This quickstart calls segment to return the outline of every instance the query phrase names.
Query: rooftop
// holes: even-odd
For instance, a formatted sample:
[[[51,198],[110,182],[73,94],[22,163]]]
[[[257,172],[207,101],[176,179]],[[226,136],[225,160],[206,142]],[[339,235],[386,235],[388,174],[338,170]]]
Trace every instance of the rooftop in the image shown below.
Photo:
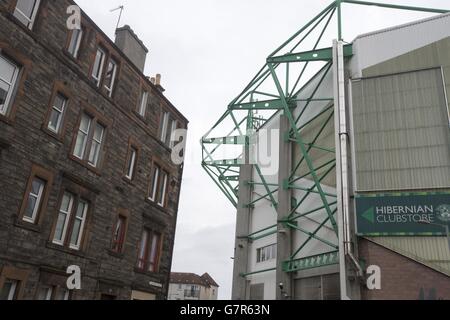
[[[215,287],[219,287],[219,286],[211,276],[207,273],[206,273],[201,276],[198,275],[193,273],[171,273],[170,283],[177,284],[190,284],[203,286],[208,288],[213,286]]]

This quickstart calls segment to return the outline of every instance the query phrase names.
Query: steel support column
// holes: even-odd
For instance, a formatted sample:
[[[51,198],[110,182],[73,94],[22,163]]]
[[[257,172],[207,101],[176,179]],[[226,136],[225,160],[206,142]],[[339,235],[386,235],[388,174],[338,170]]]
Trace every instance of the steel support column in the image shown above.
[[[277,266],[281,266],[284,261],[290,260],[292,249],[292,228],[288,226],[286,222],[290,217],[292,201],[292,190],[286,182],[289,180],[292,168],[292,144],[288,138],[291,128],[289,120],[285,115],[280,115],[279,166],[279,170],[278,174],[279,178],[278,205],[278,224],[277,247]],[[290,300],[293,296],[292,274],[286,272],[281,268],[277,268],[276,276],[277,290],[276,300]]]
[[[239,182],[240,186],[239,191],[239,198],[236,222],[236,234],[235,247],[234,262],[232,298],[234,300],[245,300],[247,296],[247,280],[244,275],[249,272],[249,267],[248,262],[250,242],[248,236],[250,232],[250,224],[251,206],[246,205],[251,201],[251,193],[252,187],[248,182],[252,180],[252,166],[247,164],[241,167],[240,178]]]

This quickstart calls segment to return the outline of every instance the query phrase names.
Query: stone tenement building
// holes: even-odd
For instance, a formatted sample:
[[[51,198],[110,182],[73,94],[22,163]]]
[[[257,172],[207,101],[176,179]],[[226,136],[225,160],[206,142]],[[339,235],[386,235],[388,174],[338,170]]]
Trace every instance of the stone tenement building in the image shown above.
[[[158,78],[149,80],[143,73],[147,49],[128,26],[117,29],[115,44],[82,12],[81,29],[69,30],[67,26],[67,8],[75,3],[68,0],[0,0],[0,299],[165,299],[167,295],[183,166],[171,162],[172,147],[176,144],[169,139],[174,129],[187,129],[187,120],[164,96]],[[67,290],[67,267],[74,265],[81,268],[81,290]]]

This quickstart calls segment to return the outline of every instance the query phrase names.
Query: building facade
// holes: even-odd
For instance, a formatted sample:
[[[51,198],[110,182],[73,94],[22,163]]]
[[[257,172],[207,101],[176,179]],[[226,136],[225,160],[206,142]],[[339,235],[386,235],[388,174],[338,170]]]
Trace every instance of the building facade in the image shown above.
[[[85,13],[81,11],[81,29],[68,29],[68,8],[76,4],[72,1],[24,0],[1,0],[0,6],[0,198],[0,299],[80,300],[103,299],[165,299],[167,295],[183,166],[173,163],[171,155],[176,141],[170,141],[173,130],[187,128],[187,120],[165,97],[159,80],[148,79],[143,72],[147,49],[128,26],[117,30],[114,44]],[[67,290],[67,268],[76,265],[81,272],[81,289]]]
[[[172,273],[171,276],[169,290],[168,300],[198,300],[202,301],[209,300],[218,300],[218,295],[219,286],[207,272],[201,276],[191,273]]]
[[[450,299],[450,247],[448,230],[450,221],[450,113],[449,109],[450,15],[446,10],[410,8],[393,5],[395,9],[420,10],[439,14],[426,19],[358,36],[354,41],[344,44],[341,23],[341,5],[347,1],[335,1],[267,59],[266,65],[244,91],[228,107],[228,111],[218,123],[225,124],[224,119],[232,120],[234,130],[229,137],[218,138],[213,131],[223,129],[217,124],[203,140],[205,156],[203,165],[209,173],[215,173],[219,187],[237,207],[237,218],[233,294],[233,299],[300,300],[357,299]],[[333,19],[338,21],[338,40],[315,38],[316,47],[302,50],[301,42],[315,31],[323,35],[331,28]],[[223,160],[214,158],[215,149],[229,147],[241,146],[241,158]],[[304,78],[306,66],[313,76]],[[266,152],[267,144],[272,156],[269,162]],[[299,79],[293,75],[299,63]]]

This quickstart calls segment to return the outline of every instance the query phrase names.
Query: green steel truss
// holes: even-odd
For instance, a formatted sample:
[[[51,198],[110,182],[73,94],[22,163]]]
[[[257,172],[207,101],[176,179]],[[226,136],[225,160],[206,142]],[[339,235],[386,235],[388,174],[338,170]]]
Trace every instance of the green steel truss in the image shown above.
[[[281,185],[268,183],[258,163],[253,165],[257,174],[252,181],[246,181],[250,186],[264,190],[263,194],[257,194],[251,202],[243,206],[252,208],[262,201],[270,202],[276,215],[278,207],[276,194],[280,188],[302,191],[302,197],[293,199],[291,211],[287,220],[278,222],[289,228],[296,230],[307,236],[302,244],[294,250],[290,260],[283,263],[283,271],[290,272],[338,263],[338,232],[336,220],[337,204],[337,195],[324,190],[324,180],[329,179],[336,171],[336,152],[334,147],[323,146],[318,143],[326,131],[334,127],[334,97],[324,97],[319,94],[319,89],[332,67],[332,48],[321,45],[324,40],[331,44],[330,37],[336,38],[336,25],[338,39],[343,40],[342,15],[342,5],[347,4],[382,7],[386,8],[434,13],[448,13],[444,10],[359,1],[339,0],[333,2],[267,57],[265,64],[239,95],[231,101],[223,115],[201,141],[203,155],[202,167],[234,206],[238,207],[239,181],[240,167],[248,161],[244,155],[254,142],[252,136],[270,120],[277,115],[283,114],[289,119],[290,131],[285,138],[294,143],[294,148],[299,155],[298,162],[293,164],[291,177]],[[330,250],[322,254],[306,257],[301,252],[312,241],[318,241],[326,245]],[[298,223],[300,219],[307,219],[318,212],[324,212],[325,219],[321,221],[313,220],[318,226],[309,230]],[[277,224],[248,235],[249,240],[254,241],[277,233]],[[324,227],[336,233],[336,241],[330,241],[319,235]],[[320,197],[321,203],[318,207],[312,208],[304,205],[311,196]],[[344,57],[351,57],[353,53],[352,44],[344,46]],[[313,184],[306,188],[303,179],[307,179]],[[313,108],[316,112],[314,117],[307,118]],[[274,270],[270,269],[243,275],[243,276]],[[231,153],[228,158],[222,155]],[[323,159],[319,164],[317,158]]]

